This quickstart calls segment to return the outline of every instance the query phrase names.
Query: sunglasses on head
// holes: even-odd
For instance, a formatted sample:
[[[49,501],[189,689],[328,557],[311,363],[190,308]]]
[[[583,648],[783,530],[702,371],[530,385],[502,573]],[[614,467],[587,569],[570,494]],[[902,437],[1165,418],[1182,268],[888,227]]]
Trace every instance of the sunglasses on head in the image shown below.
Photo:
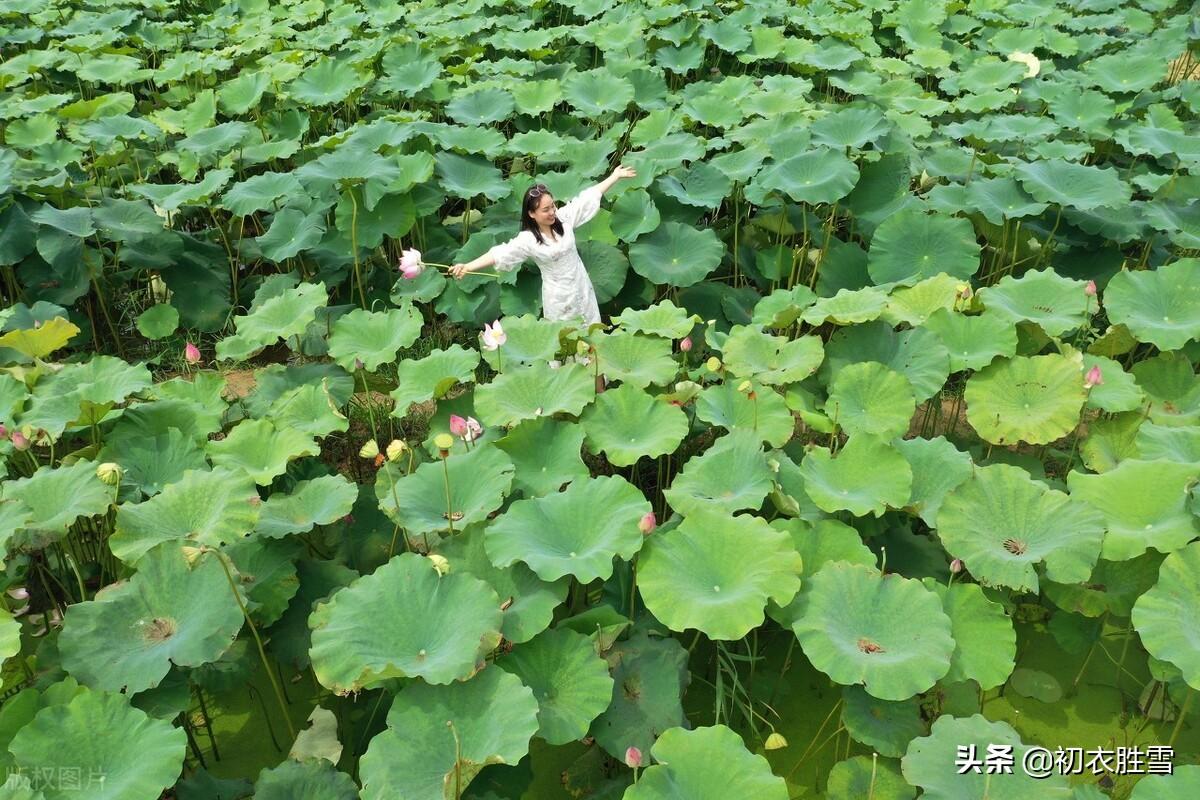
[[[531,198],[538,198],[545,194],[549,194],[549,188],[542,184],[537,184],[528,190],[528,196]]]

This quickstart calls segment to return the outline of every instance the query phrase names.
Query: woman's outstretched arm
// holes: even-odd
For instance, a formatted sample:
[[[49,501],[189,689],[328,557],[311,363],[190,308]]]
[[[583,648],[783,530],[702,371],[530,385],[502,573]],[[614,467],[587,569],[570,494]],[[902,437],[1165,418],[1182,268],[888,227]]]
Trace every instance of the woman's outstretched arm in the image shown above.
[[[468,273],[494,266],[496,262],[490,251],[488,251],[469,262],[463,263],[457,263],[451,266],[447,273],[457,279],[464,277]]]
[[[610,189],[620,180],[624,178],[631,178],[636,177],[636,171],[632,168],[622,165],[615,168],[611,174],[602,181],[597,184],[595,188],[602,194],[606,193]]]

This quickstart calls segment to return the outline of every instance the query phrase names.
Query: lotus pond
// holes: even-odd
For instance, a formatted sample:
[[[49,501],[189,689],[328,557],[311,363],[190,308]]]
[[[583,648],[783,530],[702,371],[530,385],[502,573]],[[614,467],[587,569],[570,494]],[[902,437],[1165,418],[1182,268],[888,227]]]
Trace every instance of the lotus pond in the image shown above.
[[[1200,28],[1194,3],[1165,0],[820,0],[813,2],[238,0],[0,0],[0,623],[0,797],[27,800],[400,800],[1053,798],[1153,800],[1200,797],[1200,376]],[[515,234],[521,193],[536,179],[565,201],[622,162],[636,169],[577,236],[606,321],[594,327],[542,320],[536,268],[450,280],[436,267],[397,273],[401,250],[419,249],[429,264],[467,262]],[[1034,778],[1029,753],[1049,755],[1051,768]]]

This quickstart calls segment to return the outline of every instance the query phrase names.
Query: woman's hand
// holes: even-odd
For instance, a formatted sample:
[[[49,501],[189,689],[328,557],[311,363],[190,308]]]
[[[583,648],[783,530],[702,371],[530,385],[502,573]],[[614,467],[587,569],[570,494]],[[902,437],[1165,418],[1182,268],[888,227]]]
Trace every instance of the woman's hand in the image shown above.
[[[471,272],[466,264],[461,263],[457,263],[448,268],[448,274],[455,279],[461,279]]]
[[[635,178],[637,175],[636,170],[630,167],[624,165],[620,165],[613,170],[612,175],[615,179],[630,178]]]

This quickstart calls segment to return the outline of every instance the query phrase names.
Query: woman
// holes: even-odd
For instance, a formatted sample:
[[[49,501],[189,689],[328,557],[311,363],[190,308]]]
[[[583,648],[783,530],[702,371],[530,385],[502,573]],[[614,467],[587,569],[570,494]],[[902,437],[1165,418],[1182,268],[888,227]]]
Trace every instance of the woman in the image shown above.
[[[553,197],[543,184],[535,184],[524,193],[520,223],[522,230],[511,240],[493,247],[483,255],[467,263],[453,264],[448,273],[458,279],[471,272],[493,266],[498,270],[510,270],[531,258],[539,268],[542,279],[542,314],[548,320],[565,320],[581,317],[585,324],[599,323],[600,319],[595,291],[575,246],[574,229],[592,219],[599,209],[601,196],[620,179],[636,177],[636,170],[620,165],[603,181],[585,190],[561,208],[557,208]]]

